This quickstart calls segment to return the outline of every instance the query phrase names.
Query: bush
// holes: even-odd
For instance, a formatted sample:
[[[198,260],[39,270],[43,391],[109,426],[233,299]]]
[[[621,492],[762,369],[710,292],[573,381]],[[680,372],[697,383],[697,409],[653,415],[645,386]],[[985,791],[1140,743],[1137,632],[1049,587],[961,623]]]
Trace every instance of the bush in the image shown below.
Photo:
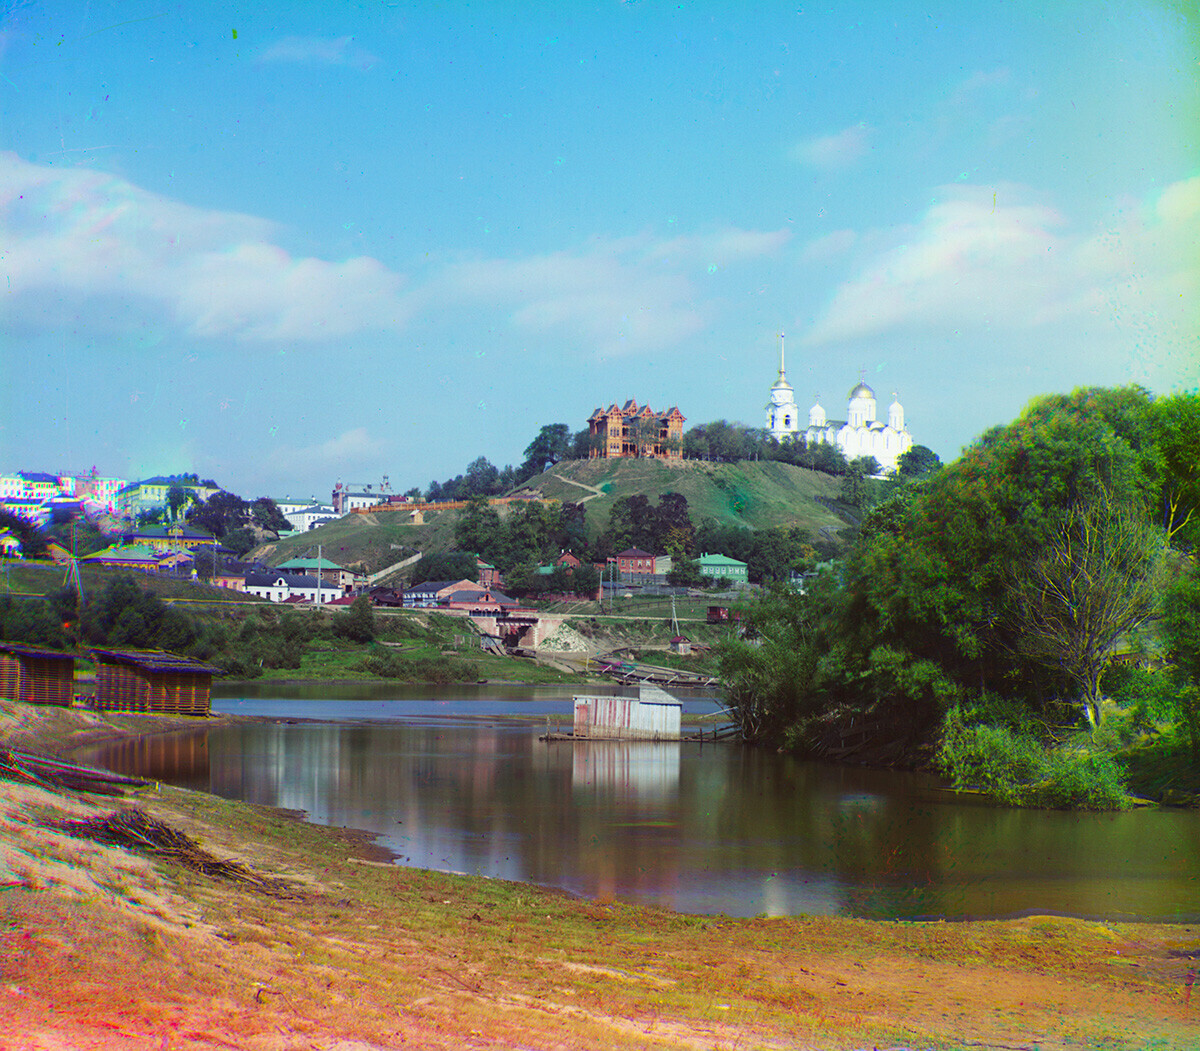
[[[936,762],[958,788],[975,788],[1008,805],[1100,810],[1124,809],[1130,804],[1125,787],[1126,771],[1112,756],[1091,746],[1087,738],[1080,737],[1070,746],[1047,746],[1033,734],[1004,725],[970,724],[969,714],[956,707],[946,716]]]
[[[410,681],[436,683],[465,682],[474,681],[479,678],[479,667],[474,661],[464,661],[449,657],[434,658],[428,657],[407,658],[390,650],[380,647],[373,647],[371,652],[354,667],[383,678],[404,679]]]

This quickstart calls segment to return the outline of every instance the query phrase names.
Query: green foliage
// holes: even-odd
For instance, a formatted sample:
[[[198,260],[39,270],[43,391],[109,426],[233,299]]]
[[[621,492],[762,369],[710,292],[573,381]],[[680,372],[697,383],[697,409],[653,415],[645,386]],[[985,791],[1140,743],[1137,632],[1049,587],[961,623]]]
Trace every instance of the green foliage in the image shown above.
[[[475,662],[449,657],[408,657],[383,647],[372,647],[369,653],[355,667],[383,678],[400,679],[418,682],[443,683],[476,681],[479,677],[479,667]]]
[[[0,638],[10,641],[61,649],[67,645],[68,637],[61,622],[48,602],[36,597],[26,597],[0,596]]]
[[[128,575],[111,579],[102,592],[90,600],[82,611],[81,622],[82,635],[93,644],[117,647],[160,649],[173,652],[186,652],[198,637],[198,629],[187,615],[168,605],[151,592],[142,589]]]
[[[1180,724],[1186,727],[1190,741],[1193,763],[1200,764],[1200,571],[1194,565],[1169,588],[1164,604],[1163,626],[1165,639],[1174,664],[1174,676],[1179,687],[1176,715]]]
[[[412,584],[416,585],[427,581],[448,580],[476,579],[477,575],[476,561],[473,555],[461,551],[457,552],[431,554],[422,557],[413,567]]]
[[[918,477],[933,472],[942,466],[940,458],[930,449],[923,445],[915,445],[899,457],[897,463],[897,472],[900,476],[908,478]]]
[[[1005,725],[973,724],[963,709],[953,708],[946,717],[937,754],[938,765],[951,778],[956,787],[980,790],[1005,804],[1066,809],[1114,810],[1129,807],[1124,769],[1110,754],[1090,746],[1090,741],[1049,748],[1032,733]]]
[[[336,617],[333,623],[333,632],[338,637],[361,643],[371,642],[375,637],[375,619],[372,605],[369,597],[361,594],[354,601],[346,613]]]

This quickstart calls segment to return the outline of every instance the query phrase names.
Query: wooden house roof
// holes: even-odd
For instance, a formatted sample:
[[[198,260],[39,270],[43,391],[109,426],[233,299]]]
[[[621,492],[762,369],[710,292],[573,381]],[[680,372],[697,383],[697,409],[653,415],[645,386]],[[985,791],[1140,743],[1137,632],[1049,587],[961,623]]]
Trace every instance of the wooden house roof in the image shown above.
[[[90,652],[96,657],[97,661],[122,664],[154,672],[190,672],[217,675],[222,673],[220,668],[197,659],[159,651],[148,651],[90,648]]]
[[[12,654],[16,656],[25,656],[46,659],[68,660],[75,661],[74,655],[23,643],[0,641],[0,652]]]

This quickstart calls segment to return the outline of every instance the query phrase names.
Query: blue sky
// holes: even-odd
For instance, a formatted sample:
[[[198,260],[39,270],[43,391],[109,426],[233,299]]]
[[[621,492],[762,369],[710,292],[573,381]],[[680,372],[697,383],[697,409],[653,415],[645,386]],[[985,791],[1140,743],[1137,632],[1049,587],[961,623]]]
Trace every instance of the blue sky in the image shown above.
[[[423,486],[458,473],[476,456],[513,464],[544,423],[581,428],[595,406],[630,399],[680,408],[691,425],[723,417],[761,427],[784,330],[789,376],[803,409],[816,398],[837,418],[861,368],[885,406],[898,391],[914,438],[948,459],[989,426],[1012,419],[1032,396],[1082,385],[1140,383],[1157,392],[1195,388],[1200,378],[1200,145],[1197,83],[1200,23],[1187,5],[1156,3],[614,3],[258,3],[240,11],[199,3],[8,3],[0,20],[0,353],[0,471],[89,469],[129,478],[192,469],[245,496],[326,495],[337,479]]]

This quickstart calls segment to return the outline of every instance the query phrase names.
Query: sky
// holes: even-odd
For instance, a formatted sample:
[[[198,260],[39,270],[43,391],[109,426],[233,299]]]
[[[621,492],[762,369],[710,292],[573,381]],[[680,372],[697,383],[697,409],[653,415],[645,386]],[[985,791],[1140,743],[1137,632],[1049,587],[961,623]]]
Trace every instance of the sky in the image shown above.
[[[819,399],[831,418],[844,418],[847,393],[863,376],[885,408],[897,393],[914,439],[948,460],[989,427],[1012,420],[1033,396],[1093,385],[1140,384],[1161,395],[1200,383],[1200,15],[1190,4],[1149,2],[699,2],[273,2],[234,7],[184,0],[0,1],[0,471],[86,472],[131,479],[191,470],[245,497],[327,496],[337,481],[424,487],[460,473],[477,457],[516,465],[542,425],[562,422],[579,431],[595,407],[628,400],[683,412],[688,427],[720,418],[762,427],[781,344],[802,411]]]

